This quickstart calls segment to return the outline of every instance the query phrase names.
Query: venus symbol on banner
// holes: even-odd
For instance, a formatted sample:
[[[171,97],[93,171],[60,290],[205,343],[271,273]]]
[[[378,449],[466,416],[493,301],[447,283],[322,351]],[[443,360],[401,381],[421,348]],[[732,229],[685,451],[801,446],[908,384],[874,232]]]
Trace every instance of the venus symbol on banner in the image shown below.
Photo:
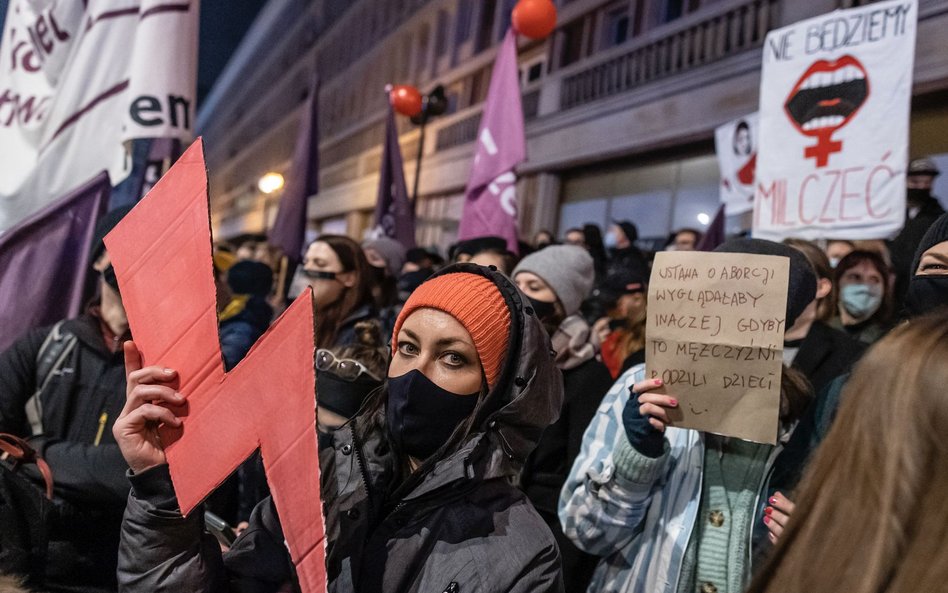
[[[206,171],[200,138],[105,240],[119,281],[131,329],[145,365],[160,365],[177,370],[180,381],[178,389],[188,401],[182,429],[162,428],[162,439],[181,512],[188,515],[257,448],[261,450],[266,473],[290,555],[304,593],[322,593],[326,589],[324,528],[320,498],[315,409],[315,384],[312,292],[307,289],[258,341],[242,362],[229,372],[224,371],[218,335],[215,287],[213,278]]]

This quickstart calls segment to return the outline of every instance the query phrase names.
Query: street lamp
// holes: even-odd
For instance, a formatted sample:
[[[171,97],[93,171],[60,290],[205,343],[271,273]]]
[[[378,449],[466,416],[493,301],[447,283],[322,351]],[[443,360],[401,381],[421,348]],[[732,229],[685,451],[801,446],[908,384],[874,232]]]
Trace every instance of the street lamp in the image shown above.
[[[263,193],[269,195],[283,188],[285,179],[282,174],[275,172],[268,172],[259,179],[258,184],[259,190]]]
[[[420,127],[420,132],[416,162],[416,168],[413,186],[412,199],[413,208],[417,203],[421,168],[425,137],[425,129],[426,125],[431,118],[442,115],[446,112],[448,104],[443,85],[437,85],[429,94],[423,98],[422,109],[418,115],[411,117],[412,122]]]

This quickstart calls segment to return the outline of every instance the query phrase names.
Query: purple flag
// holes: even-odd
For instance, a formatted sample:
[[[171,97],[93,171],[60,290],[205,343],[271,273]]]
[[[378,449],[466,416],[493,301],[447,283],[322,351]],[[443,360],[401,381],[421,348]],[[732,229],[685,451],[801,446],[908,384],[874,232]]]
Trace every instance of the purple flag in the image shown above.
[[[719,208],[714,218],[705,232],[695,249],[698,251],[712,251],[726,241],[725,222],[725,206],[723,203]]]
[[[510,251],[519,254],[515,167],[527,157],[517,59],[516,34],[509,28],[497,56],[480,125],[475,156],[465,193],[465,202],[460,224],[458,240],[464,240],[486,236],[499,236],[505,238]]]
[[[383,235],[396,240],[407,248],[415,248],[415,222],[413,205],[409,200],[404,176],[403,163],[395,117],[391,104],[389,104],[386,127],[386,137],[382,157],[377,201],[375,213],[376,229]]]
[[[0,351],[6,350],[13,342],[30,329],[80,314],[87,273],[91,264],[89,256],[96,223],[107,207],[112,186],[106,172],[102,172],[83,186],[26,219],[0,236],[0,337]]]
[[[275,222],[269,234],[269,239],[272,244],[280,247],[291,262],[295,263],[300,260],[307,222],[307,207],[309,197],[318,192],[319,173],[318,160],[319,142],[318,123],[319,82],[317,76],[313,82],[300,126],[292,163]]]

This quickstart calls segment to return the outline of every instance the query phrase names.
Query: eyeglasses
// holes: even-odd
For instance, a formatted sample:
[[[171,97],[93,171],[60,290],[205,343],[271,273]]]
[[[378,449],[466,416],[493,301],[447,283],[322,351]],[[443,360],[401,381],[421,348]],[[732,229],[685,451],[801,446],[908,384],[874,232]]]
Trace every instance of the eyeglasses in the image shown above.
[[[358,361],[350,359],[338,359],[331,351],[324,349],[318,349],[316,356],[316,367],[318,371],[325,371],[334,373],[340,378],[347,381],[355,381],[363,373],[373,380],[378,381],[382,380],[373,373],[364,365]]]

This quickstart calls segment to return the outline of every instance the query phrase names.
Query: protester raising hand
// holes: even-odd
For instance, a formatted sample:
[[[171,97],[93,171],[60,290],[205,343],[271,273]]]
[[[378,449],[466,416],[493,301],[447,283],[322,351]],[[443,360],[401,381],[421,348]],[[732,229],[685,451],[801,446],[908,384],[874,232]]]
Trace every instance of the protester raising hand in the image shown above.
[[[663,435],[669,422],[668,410],[678,407],[678,400],[671,396],[650,392],[663,386],[663,381],[659,379],[651,379],[635,383],[631,389],[631,396],[625,407],[622,414],[623,425],[630,443],[634,448],[647,457],[654,458],[661,456],[664,442]]]
[[[140,353],[133,341],[127,341],[123,344],[127,383],[127,401],[113,428],[113,434],[125,459],[133,473],[138,474],[167,462],[158,430],[161,423],[179,428],[182,422],[171,409],[184,406],[185,398],[173,388],[178,379],[176,371],[158,366],[143,367]]]

